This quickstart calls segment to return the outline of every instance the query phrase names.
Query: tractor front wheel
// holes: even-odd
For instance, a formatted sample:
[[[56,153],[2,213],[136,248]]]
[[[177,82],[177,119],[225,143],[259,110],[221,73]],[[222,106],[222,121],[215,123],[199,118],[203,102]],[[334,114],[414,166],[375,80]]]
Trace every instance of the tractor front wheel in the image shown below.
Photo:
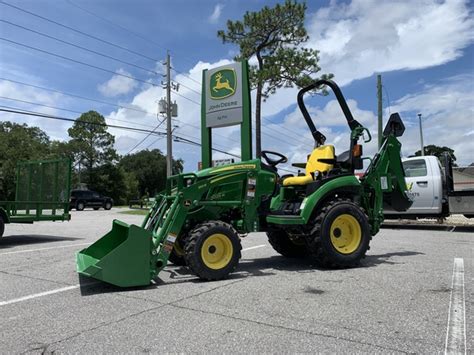
[[[320,210],[315,222],[315,226],[309,239],[309,246],[318,263],[325,267],[349,267],[358,265],[361,259],[365,257],[371,238],[370,227],[367,216],[361,207],[349,200],[339,199],[330,202]]]
[[[185,266],[186,264],[184,252],[182,245],[183,245],[183,239],[180,234],[174,245],[173,249],[170,254],[168,260],[172,263],[177,266]]]
[[[5,228],[5,223],[2,216],[0,214],[0,239],[3,236]]]
[[[220,221],[208,221],[197,226],[189,232],[184,248],[186,264],[199,278],[206,280],[217,280],[225,278],[236,269],[241,255],[241,246],[240,239],[236,231],[230,224]]]
[[[303,257],[307,255],[308,253],[306,245],[304,243],[296,243],[292,241],[286,232],[281,230],[276,231],[271,231],[267,232],[267,236],[270,244],[276,252],[286,257],[294,258]]]

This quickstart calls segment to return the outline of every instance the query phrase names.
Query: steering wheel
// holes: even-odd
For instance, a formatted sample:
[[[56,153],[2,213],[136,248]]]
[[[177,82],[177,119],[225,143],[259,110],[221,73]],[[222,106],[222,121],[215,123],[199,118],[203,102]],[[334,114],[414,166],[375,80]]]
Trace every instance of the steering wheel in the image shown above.
[[[261,151],[261,156],[264,158],[268,165],[272,166],[270,167],[274,167],[277,165],[281,163],[285,163],[288,161],[287,157],[279,153],[271,151]],[[275,160],[268,157],[268,154],[274,155],[280,158]]]

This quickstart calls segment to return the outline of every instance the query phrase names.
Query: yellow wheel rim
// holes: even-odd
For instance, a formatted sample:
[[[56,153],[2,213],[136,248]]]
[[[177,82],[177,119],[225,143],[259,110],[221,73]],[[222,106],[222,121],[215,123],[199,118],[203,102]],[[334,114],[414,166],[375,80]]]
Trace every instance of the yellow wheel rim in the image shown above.
[[[361,227],[359,223],[356,218],[351,215],[347,214],[342,214],[335,219],[332,223],[330,230],[330,234],[331,242],[333,246],[339,253],[344,254],[351,254],[357,250],[361,242],[362,238],[362,234]]]
[[[176,255],[180,256],[184,256],[184,251],[180,245],[180,244],[177,240],[174,245],[174,251]]]
[[[221,269],[227,266],[231,259],[233,255],[233,248],[231,240],[224,234],[217,233],[208,237],[204,242],[201,249],[201,257],[204,263],[208,268],[216,270]]]

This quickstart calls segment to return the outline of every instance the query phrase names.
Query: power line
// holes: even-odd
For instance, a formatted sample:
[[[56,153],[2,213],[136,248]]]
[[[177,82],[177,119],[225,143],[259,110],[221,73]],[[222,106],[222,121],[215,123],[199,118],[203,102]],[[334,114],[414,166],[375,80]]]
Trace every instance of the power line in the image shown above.
[[[120,105],[105,101],[91,98],[82,96],[75,94],[70,93],[59,90],[40,86],[26,83],[19,81],[4,78],[0,77],[0,80],[8,81],[14,83],[30,87],[36,88],[47,91],[58,93],[63,95],[77,98],[88,101],[95,102],[112,106],[127,110],[129,110],[144,113],[150,115],[157,115],[151,112],[131,107]]]
[[[152,134],[162,136],[166,136],[166,133],[162,132],[155,132],[148,130],[126,126],[96,123],[84,121],[63,117],[45,114],[37,112],[25,110],[18,109],[13,107],[1,106],[4,108],[0,108],[0,112],[5,112],[22,115],[32,116],[64,121],[71,122],[75,123],[76,122],[95,125],[138,132],[139,133],[148,133],[152,132]],[[182,142],[200,146],[202,145],[197,142],[175,135],[172,137]],[[232,156],[240,158],[241,157],[216,148],[212,148],[212,150],[226,154]]]
[[[39,35],[65,44],[97,55],[134,67],[150,73],[156,75],[162,75],[157,72],[143,67],[117,58],[85,47],[61,39],[23,26],[18,24],[16,24],[6,20],[0,19],[0,21],[8,24]]]
[[[8,100],[18,102],[24,103],[37,106],[55,109],[55,110],[59,110],[73,113],[81,115],[85,112],[82,112],[69,109],[44,104],[20,99],[7,97],[3,96],[0,96],[0,99]],[[107,117],[108,121],[109,120],[120,122],[129,123],[131,122],[123,120]],[[137,123],[133,123],[134,125],[153,128],[152,127],[154,126]]]
[[[60,110],[77,114],[81,115],[83,112],[68,109],[55,106],[47,105],[35,102],[19,99],[1,96],[0,95],[0,99],[3,99],[18,102],[24,103],[32,105]],[[152,131],[141,141],[134,146],[127,154],[129,154],[145,141],[153,132],[161,126],[164,121],[163,119]],[[109,120],[121,122],[129,123],[131,122],[127,121],[117,119],[113,119],[109,117],[105,117]],[[135,125],[153,128],[153,126],[140,124],[138,123],[132,123]],[[182,135],[196,139],[200,139],[189,134],[180,133]],[[225,150],[225,146],[215,143],[213,145],[222,146]]]
[[[164,120],[162,121],[146,136],[132,148],[130,149],[126,155],[130,154],[133,150],[134,150],[140,145],[149,137],[151,136],[151,134],[155,132],[161,125],[164,121]]]
[[[150,130],[127,126],[116,125],[104,123],[105,124],[84,121],[78,120],[80,119],[75,119],[57,116],[53,115],[45,114],[38,112],[11,107],[2,105],[3,108],[0,108],[0,111],[31,116],[51,119],[65,121],[75,123],[75,122],[84,123],[100,126],[112,128],[120,129],[142,133],[149,133]],[[154,134],[160,135],[164,135],[167,133],[161,132],[154,132]]]
[[[198,81],[193,78],[188,74],[178,70],[172,67],[171,69],[177,73],[182,75],[186,77],[192,81],[196,83],[200,86],[202,85],[202,83]]]
[[[122,26],[111,21],[106,18],[94,13],[93,12],[86,9],[69,0],[66,0],[69,4],[87,13],[92,16],[97,18],[111,25],[119,28],[134,35],[135,36],[147,42],[151,43],[164,50],[168,50],[165,48],[161,45],[145,37],[139,33]]]
[[[4,1],[0,1],[0,4],[6,5],[17,10],[28,14],[59,26],[93,39],[101,42],[128,52],[149,60],[154,62],[158,62],[159,60],[145,55],[127,48],[122,46],[103,39],[66,25],[45,17],[11,4]]]
[[[185,99],[188,101],[189,101],[200,106],[200,103],[194,100],[187,97],[176,92],[174,92],[174,95],[176,95]]]
[[[119,76],[123,77],[139,82],[147,84],[154,87],[159,87],[157,85],[145,80],[136,78],[125,74],[120,73],[88,63],[54,53],[41,49],[21,43],[1,37],[0,36],[0,40],[1,40],[20,46],[40,52],[66,60],[79,64],[93,68],[99,70]]]
[[[125,31],[130,33],[144,41],[152,44],[163,50],[168,50],[164,46],[141,34],[119,24],[113,22],[108,19],[78,5],[70,0],[65,0],[70,4],[75,7],[87,13],[92,16],[97,18],[111,25],[119,28]],[[191,60],[191,57],[186,58],[186,56],[181,56],[181,58],[194,65],[195,65],[195,61]],[[174,50],[170,52],[175,52]]]
[[[186,88],[195,93],[199,95],[201,95],[201,91],[198,91],[186,85],[181,82],[180,82],[175,79],[173,81]]]
[[[107,101],[99,100],[71,93],[66,92],[59,90],[36,85],[30,84],[15,80],[0,77],[0,80],[2,80],[14,83],[47,91],[52,92],[71,97],[78,98],[82,100],[100,103],[103,104],[127,110],[143,113],[147,115],[155,116],[156,114],[149,111],[144,110],[132,107],[125,106],[112,103]],[[201,127],[192,124],[177,120],[179,124],[185,126],[189,126],[198,129]],[[215,134],[222,137],[227,139],[238,143],[236,140],[223,135],[216,132]],[[40,106],[46,106],[38,103],[29,102],[32,104]],[[64,109],[57,107],[49,107],[52,108],[68,111],[68,109]],[[152,127],[151,125],[145,125],[148,127]],[[78,113],[77,111],[73,113]],[[139,123],[135,125],[140,125]],[[121,121],[116,119],[114,120]]]
[[[14,5],[8,3],[4,1],[0,1],[0,4],[2,4],[31,15],[54,24],[70,30],[88,37],[134,54],[153,61],[156,62],[160,60],[152,58],[124,47],[84,32],[37,14]],[[123,74],[122,74],[103,68],[87,63],[63,56],[37,48],[13,41],[4,38],[0,38],[2,40],[21,46],[41,52],[90,67],[120,76],[124,77],[156,87],[159,86],[148,81],[147,81]],[[199,103],[175,92],[175,94],[187,100],[199,105]],[[119,25],[115,24],[108,20],[104,20],[121,28],[132,33],[134,32]],[[189,76],[175,69],[172,69],[178,72],[199,84],[201,84]],[[159,46],[159,45],[150,40],[140,36],[139,34],[133,33],[136,35]],[[181,83],[180,84],[198,94],[199,92],[188,87]],[[287,130],[297,135],[299,140],[301,138],[295,131]],[[263,134],[279,140],[280,139],[265,133]],[[123,61],[124,64],[134,65]],[[101,18],[98,14],[93,16]],[[271,128],[270,129],[281,134],[281,133]],[[84,11],[91,13],[91,12],[80,8]],[[113,60],[122,61],[116,58]],[[139,68],[149,71],[148,69],[143,68]],[[74,4],[73,4],[75,7],[80,7]],[[101,55],[97,52],[94,53]],[[108,57],[112,59],[114,57]]]

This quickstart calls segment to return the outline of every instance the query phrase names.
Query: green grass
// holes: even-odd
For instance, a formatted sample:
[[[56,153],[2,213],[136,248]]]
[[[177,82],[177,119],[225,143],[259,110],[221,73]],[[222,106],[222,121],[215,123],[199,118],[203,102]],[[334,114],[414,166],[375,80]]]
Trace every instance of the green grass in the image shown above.
[[[145,215],[147,214],[149,210],[147,209],[137,209],[135,210],[130,210],[118,212],[122,214],[139,215]]]

